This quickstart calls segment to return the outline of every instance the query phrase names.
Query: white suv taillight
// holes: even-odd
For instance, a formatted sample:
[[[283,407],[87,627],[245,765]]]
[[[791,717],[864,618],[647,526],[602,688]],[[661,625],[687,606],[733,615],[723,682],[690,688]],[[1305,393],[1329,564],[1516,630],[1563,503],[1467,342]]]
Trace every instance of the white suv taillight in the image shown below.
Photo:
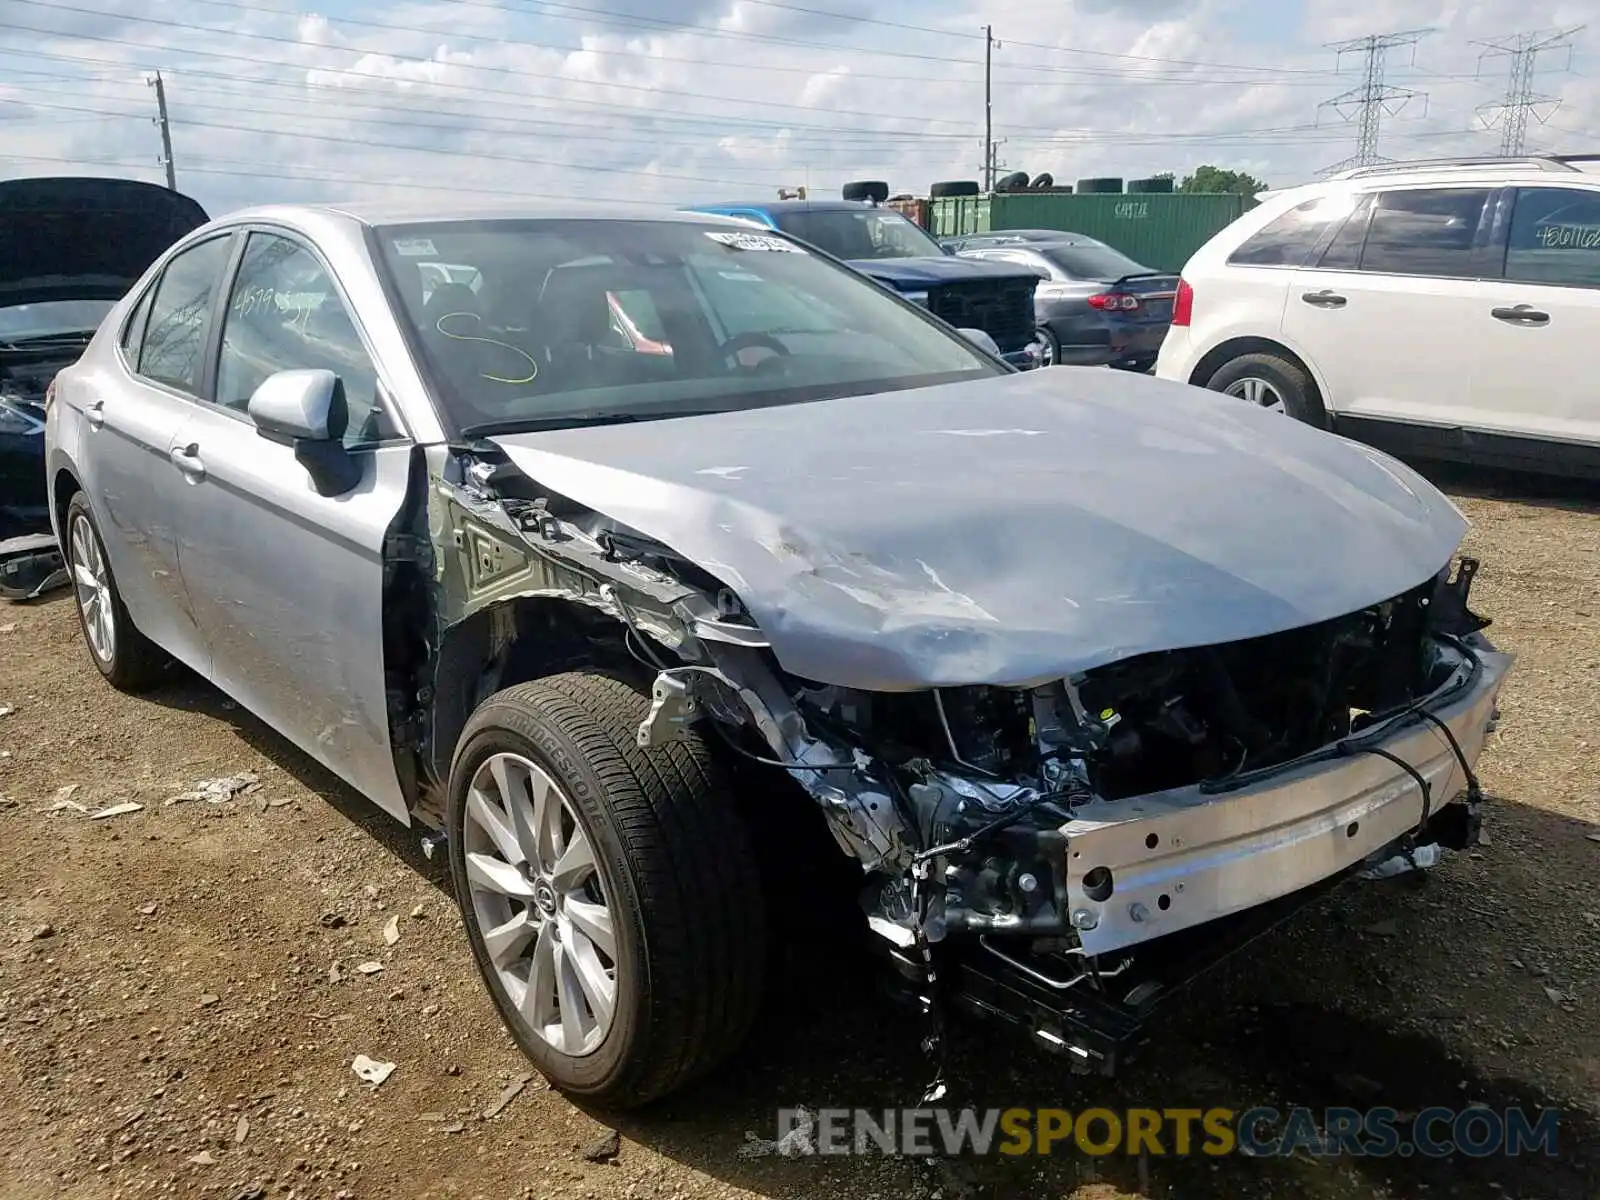
[[[1193,311],[1194,295],[1191,285],[1185,280],[1180,278],[1175,292],[1172,315],[1170,325],[1180,327],[1188,327],[1191,323]]]

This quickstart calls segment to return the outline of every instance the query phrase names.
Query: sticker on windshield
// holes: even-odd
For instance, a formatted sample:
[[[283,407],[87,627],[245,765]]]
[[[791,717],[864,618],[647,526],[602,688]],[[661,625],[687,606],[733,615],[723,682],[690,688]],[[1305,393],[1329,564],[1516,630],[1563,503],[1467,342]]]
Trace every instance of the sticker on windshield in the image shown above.
[[[392,241],[393,248],[400,256],[411,257],[432,256],[437,253],[431,240],[424,238],[397,238]]]
[[[743,282],[763,282],[762,277],[745,271],[731,270],[717,271],[719,277],[727,280]]]
[[[714,241],[737,250],[751,250],[790,253],[806,253],[801,247],[784,239],[772,236],[753,233],[713,231],[705,231],[705,236]]]

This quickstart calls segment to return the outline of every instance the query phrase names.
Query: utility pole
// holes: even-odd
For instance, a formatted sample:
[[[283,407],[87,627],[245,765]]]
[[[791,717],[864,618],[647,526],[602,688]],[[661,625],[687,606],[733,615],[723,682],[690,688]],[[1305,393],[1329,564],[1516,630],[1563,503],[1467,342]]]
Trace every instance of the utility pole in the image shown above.
[[[994,176],[994,153],[992,119],[992,53],[995,44],[992,31],[992,25],[985,25],[985,130],[983,172],[985,194],[993,190]]]
[[[1325,169],[1324,173],[1389,161],[1378,154],[1378,141],[1382,116],[1396,114],[1412,100],[1420,97],[1426,101],[1426,93],[1385,84],[1387,53],[1392,48],[1415,44],[1431,30],[1420,29],[1390,34],[1375,34],[1329,45],[1341,58],[1346,52],[1361,51],[1365,57],[1363,79],[1360,84],[1322,103],[1319,108],[1333,107],[1347,122],[1358,112],[1358,138],[1356,153]]]
[[[1479,107],[1478,113],[1486,128],[1502,125],[1501,156],[1516,157],[1523,153],[1530,113],[1541,124],[1545,124],[1561,103],[1560,98],[1537,94],[1533,90],[1536,57],[1543,51],[1560,48],[1569,49],[1569,64],[1573,37],[1585,27],[1579,26],[1548,33],[1530,32],[1474,43],[1486,47],[1480,58],[1480,69],[1485,58],[1503,54],[1512,59],[1505,98],[1498,104],[1486,104]]]
[[[157,123],[159,127],[163,147],[162,160],[165,170],[167,189],[176,191],[175,168],[173,156],[170,127],[163,78],[158,70],[152,80],[148,81],[155,91],[158,109]]]

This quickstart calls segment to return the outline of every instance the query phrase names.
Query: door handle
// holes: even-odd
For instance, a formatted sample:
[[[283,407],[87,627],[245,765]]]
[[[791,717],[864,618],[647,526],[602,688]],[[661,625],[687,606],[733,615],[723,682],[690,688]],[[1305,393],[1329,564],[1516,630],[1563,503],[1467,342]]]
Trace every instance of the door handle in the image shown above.
[[[199,457],[199,447],[197,443],[190,443],[189,445],[172,449],[169,454],[170,460],[190,482],[199,482],[206,474],[204,463]]]
[[[1303,293],[1301,298],[1306,303],[1317,307],[1332,308],[1342,308],[1348,303],[1347,298],[1328,289],[1319,291]]]
[[[1491,310],[1491,314],[1494,318],[1508,323],[1535,326],[1543,326],[1549,324],[1550,316],[1547,312],[1536,310],[1524,303],[1511,307],[1497,307]]]
[[[96,400],[87,405],[84,410],[85,418],[91,427],[97,430],[104,426],[104,400]]]

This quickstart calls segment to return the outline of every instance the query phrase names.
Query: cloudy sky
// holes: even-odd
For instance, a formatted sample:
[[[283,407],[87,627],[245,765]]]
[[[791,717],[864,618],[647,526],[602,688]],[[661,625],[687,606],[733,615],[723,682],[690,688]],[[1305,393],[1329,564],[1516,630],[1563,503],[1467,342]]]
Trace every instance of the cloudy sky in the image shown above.
[[[216,213],[257,201],[423,196],[432,188],[487,195],[674,202],[771,196],[780,185],[833,193],[846,179],[886,179],[896,192],[924,192],[931,180],[978,177],[984,121],[984,24],[995,29],[993,124],[1005,168],[1052,172],[1060,182],[1088,175],[1138,176],[1210,163],[1251,172],[1277,186],[1307,179],[1354,150],[1353,110],[1321,103],[1361,83],[1361,54],[1338,55],[1328,44],[1369,34],[1428,29],[1415,46],[1389,52],[1387,82],[1417,94],[1384,117],[1379,151],[1392,158],[1497,151],[1501,133],[1484,125],[1506,90],[1509,60],[1478,43],[1593,24],[1537,59],[1536,91],[1562,101],[1539,108],[1529,130],[1530,149],[1600,150],[1600,16],[1590,0],[925,0],[915,6],[879,0],[20,0],[0,0],[0,177],[78,172],[162,178],[151,73],[164,75],[179,186]]]

